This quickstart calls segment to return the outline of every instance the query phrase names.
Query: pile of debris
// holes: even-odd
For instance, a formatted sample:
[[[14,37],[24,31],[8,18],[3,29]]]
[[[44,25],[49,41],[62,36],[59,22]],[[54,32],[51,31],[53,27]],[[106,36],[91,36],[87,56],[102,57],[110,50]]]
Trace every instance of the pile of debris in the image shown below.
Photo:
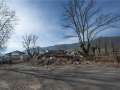
[[[36,62],[36,64],[43,65],[58,65],[71,64],[80,64],[81,62],[81,60],[79,56],[71,56],[66,54],[66,52],[62,51],[53,51],[46,53],[37,57]]]

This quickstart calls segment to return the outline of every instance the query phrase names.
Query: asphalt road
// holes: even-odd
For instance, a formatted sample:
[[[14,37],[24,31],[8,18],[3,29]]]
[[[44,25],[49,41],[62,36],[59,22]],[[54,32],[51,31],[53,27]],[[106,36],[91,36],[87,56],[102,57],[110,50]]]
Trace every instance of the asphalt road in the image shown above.
[[[120,68],[104,65],[81,65],[77,66],[73,65],[61,66],[43,67],[34,67],[22,65],[16,65],[12,66],[7,66],[7,68],[2,67],[0,71],[0,90],[120,90]]]

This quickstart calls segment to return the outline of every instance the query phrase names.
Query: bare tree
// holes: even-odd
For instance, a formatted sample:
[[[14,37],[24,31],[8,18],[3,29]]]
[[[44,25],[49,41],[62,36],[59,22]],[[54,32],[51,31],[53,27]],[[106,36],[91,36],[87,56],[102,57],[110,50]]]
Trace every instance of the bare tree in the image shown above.
[[[77,36],[75,37],[78,37],[80,45],[81,51],[80,51],[82,55],[87,56],[89,56],[91,47],[91,44],[101,31],[107,30],[111,28],[113,28],[117,25],[116,24],[120,19],[120,17],[116,15],[114,15],[111,13],[106,14],[100,13],[100,9],[97,9],[95,6],[95,1],[93,0],[70,0],[70,1],[67,6],[66,4],[65,11],[65,15],[64,13],[65,19],[64,27],[72,29],[75,31]],[[75,35],[71,35],[68,37],[72,37]]]
[[[30,34],[31,35],[27,35],[23,36],[23,47],[26,49],[27,53],[29,56],[31,58],[36,55],[39,54],[39,51],[36,45],[37,39],[38,41],[38,36]]]
[[[15,12],[10,10],[8,6],[7,8],[6,2],[4,0],[0,0],[0,48],[4,48],[6,41],[9,39],[10,33],[13,29],[14,31],[14,26],[15,22],[14,24],[15,18]]]

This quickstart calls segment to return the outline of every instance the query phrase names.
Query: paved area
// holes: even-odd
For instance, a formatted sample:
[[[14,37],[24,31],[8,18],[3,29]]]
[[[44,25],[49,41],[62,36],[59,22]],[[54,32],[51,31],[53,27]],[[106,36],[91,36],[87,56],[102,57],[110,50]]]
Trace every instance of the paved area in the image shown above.
[[[52,66],[46,67],[48,66],[42,67],[34,67],[27,65],[14,65],[10,66],[6,65],[7,66],[1,66],[0,69],[0,90],[120,90],[120,69],[119,67],[115,67],[108,65],[75,65],[57,66]]]

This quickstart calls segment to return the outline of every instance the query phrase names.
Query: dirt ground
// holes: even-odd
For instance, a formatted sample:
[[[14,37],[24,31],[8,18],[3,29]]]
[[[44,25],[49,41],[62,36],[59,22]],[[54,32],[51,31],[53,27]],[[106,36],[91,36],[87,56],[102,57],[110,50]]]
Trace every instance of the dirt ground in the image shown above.
[[[57,66],[53,66],[35,67],[25,64],[18,64],[14,65],[4,65],[0,66],[0,90],[120,90],[120,68],[118,67],[114,67],[111,65],[92,64],[88,65],[82,64],[84,65],[71,65]]]

